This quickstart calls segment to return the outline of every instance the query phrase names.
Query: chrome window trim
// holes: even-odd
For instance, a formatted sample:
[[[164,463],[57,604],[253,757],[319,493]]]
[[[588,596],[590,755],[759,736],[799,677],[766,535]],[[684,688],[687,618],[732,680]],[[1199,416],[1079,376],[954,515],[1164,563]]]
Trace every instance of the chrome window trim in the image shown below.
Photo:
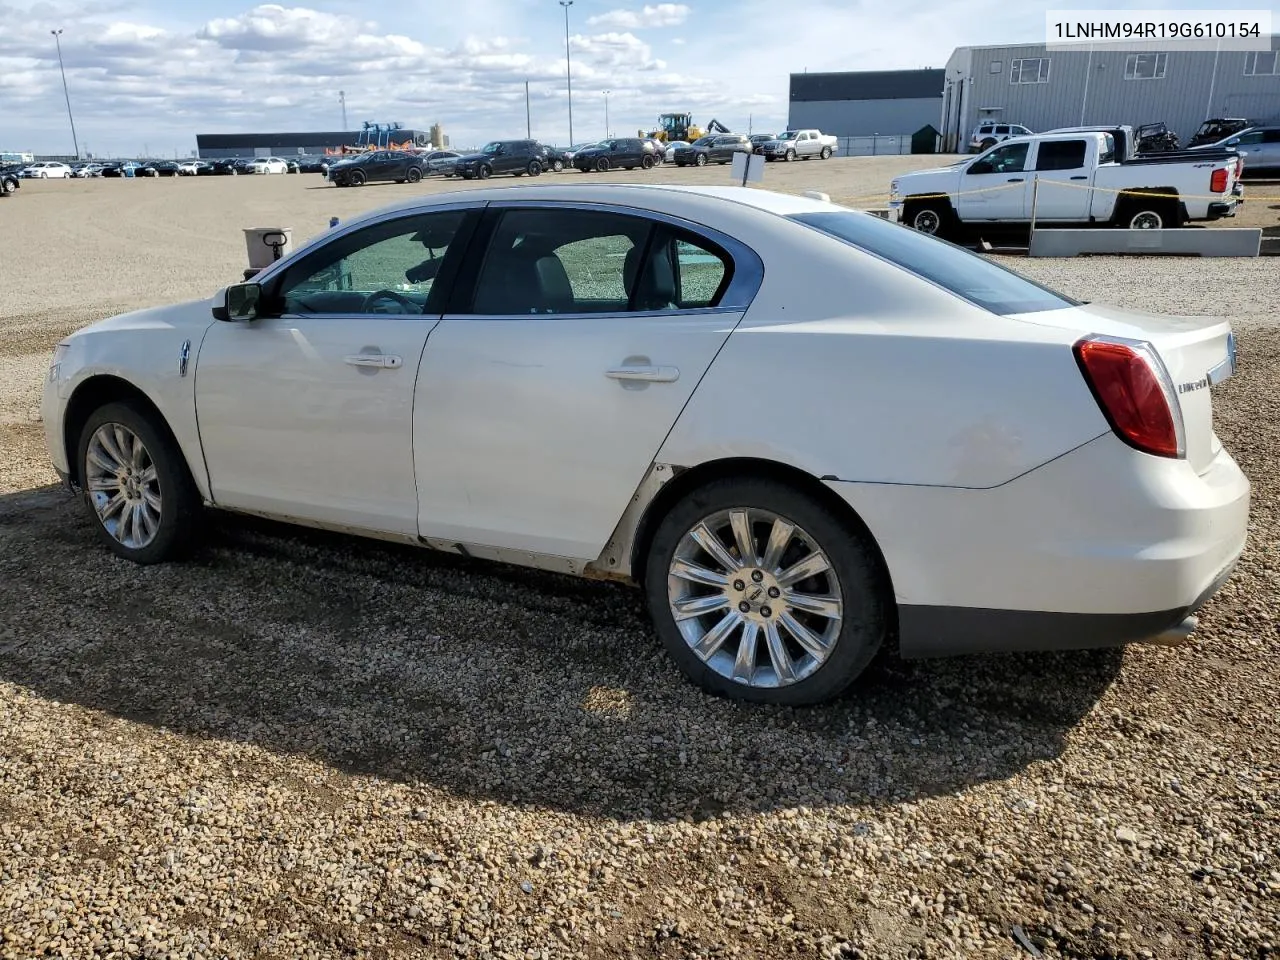
[[[763,284],[765,270],[763,261],[753,249],[741,241],[714,228],[668,213],[611,201],[553,200],[549,199],[490,201],[491,210],[504,211],[511,209],[571,209],[639,217],[673,226],[710,240],[728,253],[733,262],[733,276],[719,304],[711,307],[670,310],[509,314],[448,313],[443,318],[450,320],[607,319],[625,319],[653,317],[695,317],[708,315],[745,313]]]

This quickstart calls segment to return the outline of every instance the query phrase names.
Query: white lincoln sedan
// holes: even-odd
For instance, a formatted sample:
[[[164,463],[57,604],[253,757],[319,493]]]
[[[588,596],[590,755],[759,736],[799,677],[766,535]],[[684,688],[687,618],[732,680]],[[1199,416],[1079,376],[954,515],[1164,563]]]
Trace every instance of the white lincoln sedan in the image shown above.
[[[56,347],[42,400],[49,453],[116,554],[144,564],[175,558],[192,544],[198,511],[218,508],[571,574],[630,581],[643,590],[657,631],[680,670],[710,693],[793,705],[821,701],[843,691],[891,637],[909,658],[980,651],[1094,647],[1145,641],[1179,643],[1195,625],[1194,613],[1228,577],[1245,544],[1250,484],[1213,431],[1212,388],[1235,370],[1234,341],[1227,321],[1150,315],[1076,302],[949,243],[824,200],[748,188],[578,184],[454,192],[416,198],[336,226],[255,276],[203,300],[120,315],[81,329]]]

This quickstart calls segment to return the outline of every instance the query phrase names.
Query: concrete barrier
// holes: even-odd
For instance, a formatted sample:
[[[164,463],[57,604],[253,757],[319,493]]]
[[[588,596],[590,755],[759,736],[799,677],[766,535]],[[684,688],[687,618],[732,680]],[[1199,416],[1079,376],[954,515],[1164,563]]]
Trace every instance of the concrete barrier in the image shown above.
[[[1136,229],[1093,228],[1089,229],[1036,229],[1032,235],[1028,255],[1034,257],[1070,257],[1084,255],[1170,255],[1216,257],[1256,257],[1260,255],[1262,232],[1261,228],[1181,228],[1148,230]]]

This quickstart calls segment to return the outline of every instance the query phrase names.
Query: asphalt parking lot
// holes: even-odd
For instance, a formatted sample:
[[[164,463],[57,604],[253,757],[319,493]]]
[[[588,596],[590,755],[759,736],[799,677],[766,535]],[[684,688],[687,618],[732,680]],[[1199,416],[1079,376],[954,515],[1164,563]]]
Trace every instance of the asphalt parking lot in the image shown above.
[[[705,697],[680,679],[631,590],[246,520],[214,519],[203,547],[185,564],[140,569],[102,550],[79,507],[53,482],[38,418],[41,383],[53,344],[71,330],[117,311],[209,295],[245,268],[243,226],[290,226],[299,240],[359,211],[456,182],[332,189],[316,175],[28,183],[0,204],[4,283],[0,288],[0,958],[67,957],[665,957],[1268,958],[1280,952],[1280,639],[1277,635],[1280,431],[1280,260],[1093,259],[1001,261],[1080,298],[1163,312],[1228,314],[1237,327],[1242,370],[1214,392],[1218,433],[1254,483],[1249,549],[1232,579],[1204,611],[1190,647],[880,663],[838,704],[806,710],[743,707]],[[873,202],[895,172],[935,164],[933,157],[881,157],[767,166],[766,186]],[[727,168],[607,174],[608,179],[727,183]],[[1238,223],[1275,229],[1278,211],[1256,203]]]

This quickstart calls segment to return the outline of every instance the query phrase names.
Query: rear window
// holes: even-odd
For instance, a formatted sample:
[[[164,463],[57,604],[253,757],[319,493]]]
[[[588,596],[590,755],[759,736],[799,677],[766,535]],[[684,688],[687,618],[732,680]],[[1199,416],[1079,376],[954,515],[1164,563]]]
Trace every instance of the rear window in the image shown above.
[[[1029,280],[971,251],[872,215],[849,211],[833,211],[790,215],[788,218],[846,242],[866,252],[878,256],[946,289],[956,295],[996,314],[1031,313],[1077,306],[1079,302]]]

